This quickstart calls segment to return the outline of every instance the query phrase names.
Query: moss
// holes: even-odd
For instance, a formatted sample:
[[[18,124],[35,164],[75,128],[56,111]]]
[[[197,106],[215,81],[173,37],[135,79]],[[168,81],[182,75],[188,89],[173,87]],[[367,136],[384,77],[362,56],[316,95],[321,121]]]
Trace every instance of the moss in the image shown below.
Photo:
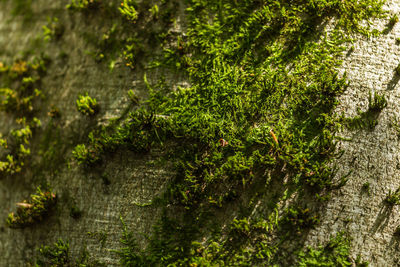
[[[379,31],[370,29],[370,19],[384,16],[381,1],[277,1],[235,1],[187,0],[183,19],[186,33],[177,33],[171,30],[180,6],[174,1],[137,2],[126,0],[119,7],[102,1],[72,0],[67,8],[87,12],[95,10],[115,22],[108,29],[86,35],[95,49],[93,54],[98,63],[106,59],[111,71],[120,57],[133,70],[139,67],[171,69],[187,77],[190,87],[174,89],[163,79],[151,84],[144,75],[149,98],[141,103],[133,93],[128,94],[135,106],[129,115],[91,132],[84,144],[77,145],[73,152],[75,159],[86,167],[95,167],[117,149],[126,148],[141,154],[163,150],[162,157],[174,164],[176,175],[171,180],[160,204],[164,206],[164,214],[147,240],[149,246],[141,248],[136,244],[135,235],[125,225],[122,240],[123,248],[117,252],[124,266],[181,265],[211,265],[244,266],[286,263],[293,266],[296,260],[283,258],[281,250],[297,236],[318,224],[317,211],[305,209],[301,203],[295,203],[282,214],[280,205],[295,194],[322,203],[336,187],[333,182],[334,170],[331,163],[336,158],[335,137],[342,121],[334,115],[337,99],[347,88],[346,77],[341,77],[337,71],[352,34],[377,35]],[[338,237],[327,246],[301,254],[298,263],[302,265],[316,261],[348,265],[349,240]],[[367,112],[359,114],[360,120],[345,120],[349,125],[368,120],[368,127],[374,128],[377,117],[387,103],[383,96],[376,94],[369,98],[370,105]],[[86,115],[97,113],[97,101],[86,94],[80,96],[76,103],[78,111]],[[29,65],[21,61],[3,69],[11,78],[23,76],[29,71]],[[17,104],[26,96],[20,97],[13,88],[4,93],[7,106],[29,109],[29,98],[26,106]],[[232,214],[240,213],[237,217],[225,222],[225,229],[214,220],[227,207],[232,207]],[[271,200],[266,213],[250,216],[249,211],[255,208],[254,204],[267,197]],[[62,255],[68,255],[68,245],[59,242],[54,249]],[[35,80],[25,76],[21,83],[31,89]],[[333,22],[332,31],[326,32],[320,29],[328,20]],[[47,27],[45,31],[52,35],[52,27]],[[275,189],[272,182],[283,188]]]
[[[90,267],[101,266],[105,266],[105,264],[92,258],[89,253],[85,250],[81,251],[80,255],[75,259],[71,258],[70,251],[69,242],[60,239],[52,245],[41,246],[38,250],[38,255],[35,260],[27,263],[27,266],[34,266],[38,267],[51,266],[85,266]]]
[[[320,222],[320,219],[318,218],[318,214],[312,214],[311,210],[307,208],[294,207],[290,207],[287,211],[287,213],[284,221],[289,224],[289,229],[290,229],[295,233],[299,235],[301,235],[304,230],[311,229],[315,228]]]
[[[391,16],[386,26],[386,29],[382,32],[386,34],[392,30],[394,26],[398,23],[399,19],[397,15],[398,14],[395,14]]]
[[[399,75],[400,75],[400,63],[395,69],[396,74]]]
[[[30,142],[34,133],[41,126],[41,122],[35,115],[39,109],[39,105],[43,98],[43,94],[40,89],[41,79],[45,74],[46,70],[47,60],[44,58],[35,58],[29,61],[19,59],[10,64],[0,62],[0,110],[6,112],[7,115],[16,117],[16,122],[22,126],[20,128],[12,129],[3,140],[7,143],[7,146],[3,146],[4,151],[0,160],[0,172],[4,174],[11,175],[22,171],[27,160],[31,154],[30,147]]]
[[[134,0],[123,0],[122,4],[121,2],[121,6],[119,9],[122,15],[127,19],[133,22],[135,22],[136,21],[138,17],[138,13],[135,7],[136,4]]]
[[[48,41],[52,40],[55,41],[60,39],[64,32],[64,28],[60,23],[58,19],[59,18],[53,17],[55,18],[48,18],[48,21],[46,25],[42,26],[43,32],[43,37],[44,41]]]
[[[92,116],[96,114],[98,112],[99,108],[99,106],[96,99],[89,96],[88,93],[86,93],[82,95],[79,95],[77,100],[76,103],[77,110],[81,113],[88,116]]]
[[[101,3],[101,1],[99,0],[71,0],[71,1],[66,7],[67,9],[74,10],[85,10],[96,7],[97,5]]]
[[[388,195],[385,200],[386,203],[393,206],[394,205],[399,205],[400,203],[400,188],[397,189],[397,190],[393,192],[390,190]]]
[[[3,160],[0,160],[0,171],[4,174],[13,174],[21,172],[24,166],[26,161],[29,157],[31,153],[30,147],[30,141],[34,132],[41,126],[41,121],[34,116],[30,124],[27,123],[25,118],[17,120],[18,123],[22,124],[22,128],[11,130],[8,140],[6,139],[2,139],[3,148],[8,152]]]
[[[349,1],[290,2],[286,1],[262,3],[246,1],[239,4],[233,1],[205,1],[189,0],[186,8],[187,33],[170,37],[173,41],[161,43],[162,53],[147,66],[169,68],[186,74],[191,86],[173,91],[163,79],[152,85],[144,75],[144,81],[149,91],[149,98],[128,115],[128,119],[117,126],[104,127],[92,132],[77,158],[78,162],[92,165],[106,158],[109,153],[123,147],[141,153],[159,149],[168,151],[167,158],[174,163],[177,173],[164,196],[166,202],[184,210],[176,222],[165,215],[149,241],[149,249],[139,249],[126,232],[123,241],[127,248],[120,252],[122,265],[146,264],[216,264],[239,265],[247,260],[249,265],[257,263],[264,257],[273,262],[279,262],[279,246],[288,236],[284,235],[257,243],[253,241],[257,234],[257,224],[245,216],[232,221],[231,231],[221,233],[221,238],[199,245],[198,241],[207,236],[210,225],[202,223],[206,215],[236,202],[252,189],[252,193],[259,197],[267,195],[260,188],[270,179],[278,180],[282,177],[288,177],[288,193],[310,194],[317,201],[328,197],[330,191],[338,187],[333,184],[334,171],[331,164],[335,157],[335,133],[340,127],[340,119],[333,114],[339,96],[347,89],[346,77],[340,77],[336,71],[351,34],[358,33],[369,36],[380,34],[362,22],[373,17],[383,17],[382,2],[372,0],[359,2]],[[317,224],[319,219],[313,212],[293,206],[285,217],[291,224],[290,233],[300,232]],[[147,55],[146,44],[150,35],[134,33],[127,42],[124,57],[128,66],[133,67],[138,64],[137,54]],[[126,1],[120,9],[124,17],[132,21],[131,27],[140,31],[140,25],[146,25],[145,15],[149,8],[144,5]],[[370,104],[365,117],[374,121],[367,127],[374,128],[378,115],[387,104],[383,96],[376,94],[369,97]],[[334,18],[335,23],[331,32],[320,31],[319,25]],[[278,192],[277,202],[290,197]],[[275,231],[283,231],[283,224],[281,220]],[[163,6],[159,5],[159,17],[163,17]],[[271,179],[266,173],[274,173]],[[265,230],[264,235],[273,234]],[[166,144],[172,144],[173,150]]]
[[[373,98],[370,91],[368,100],[369,104],[367,110],[363,112],[358,109],[358,115],[352,118],[346,118],[342,116],[340,120],[347,128],[351,130],[360,129],[366,129],[373,130],[378,123],[378,116],[387,105],[386,97],[375,92]]]
[[[299,259],[298,266],[337,266],[354,266],[350,254],[350,238],[343,233],[339,233],[328,242],[325,246],[321,246],[315,249],[310,248],[305,252],[301,252]],[[362,262],[359,257],[355,266],[368,266],[368,263]]]
[[[363,184],[362,187],[362,191],[367,193],[369,197],[371,193],[371,187],[369,182],[367,182]]]
[[[36,194],[32,194],[30,201],[24,201],[20,203],[17,203],[18,208],[16,213],[10,213],[6,221],[8,226],[12,228],[21,228],[26,227],[38,222],[42,221],[49,213],[52,209],[56,203],[56,194],[51,191],[42,191],[39,186],[36,191]]]

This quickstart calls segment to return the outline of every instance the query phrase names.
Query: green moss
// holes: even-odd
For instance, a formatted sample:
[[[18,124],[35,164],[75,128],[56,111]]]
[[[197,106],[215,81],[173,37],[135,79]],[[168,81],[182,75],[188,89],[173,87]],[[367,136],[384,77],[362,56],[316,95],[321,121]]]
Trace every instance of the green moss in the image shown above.
[[[27,62],[23,60],[17,60],[11,66],[0,62],[0,80],[2,88],[0,91],[0,109],[9,113],[15,113],[21,116],[29,116],[35,111],[34,104],[36,102],[42,97],[42,93],[38,87],[40,84],[40,80],[46,70],[45,66],[46,64],[43,59],[36,59],[31,62]]]
[[[70,4],[67,5],[66,8],[72,10],[77,10],[81,11],[82,10],[86,10],[90,8],[96,7],[102,1],[98,0],[71,0]]]
[[[52,40],[55,41],[60,39],[63,34],[64,30],[64,28],[60,23],[58,19],[59,18],[53,17],[55,18],[48,18],[47,21],[48,21],[46,25],[42,26],[43,32],[43,37],[44,41],[48,41]]]
[[[368,194],[369,197],[371,193],[371,186],[369,182],[367,182],[362,185],[362,190]]]
[[[30,200],[17,203],[18,208],[16,213],[10,213],[6,221],[8,226],[12,228],[22,228],[33,224],[42,221],[49,213],[56,203],[56,194],[51,191],[42,191],[39,186],[36,191],[36,194],[32,194]]]
[[[354,266],[351,259],[350,252],[350,238],[343,233],[339,233],[328,242],[325,246],[321,246],[315,249],[310,248],[305,252],[301,252],[299,258],[298,266],[310,267],[311,266],[315,267],[320,266]],[[356,266],[368,266],[368,263],[362,262],[359,257]]]
[[[361,129],[366,129],[373,130],[378,123],[378,116],[387,105],[387,101],[384,95],[380,95],[375,92],[373,98],[370,91],[368,100],[369,102],[368,109],[363,112],[358,109],[358,115],[352,118],[347,118],[343,117],[339,120],[350,130]]]
[[[18,120],[23,126],[22,128],[18,129],[11,130],[9,140],[2,139],[2,144],[3,149],[8,150],[8,155],[7,153],[4,160],[0,160],[0,172],[7,174],[12,174],[20,172],[25,164],[26,159],[30,156],[31,152],[29,148],[32,135],[33,131],[40,127],[41,123],[37,118],[33,118],[31,124],[27,124],[25,119]]]
[[[34,261],[35,262],[29,262],[27,266],[43,267],[48,266],[81,266],[90,267],[105,266],[105,264],[101,262],[91,258],[89,254],[86,250],[81,251],[80,255],[75,259],[72,258],[70,254],[69,242],[60,239],[51,246],[41,246],[38,250],[38,255]]]
[[[76,103],[77,110],[81,113],[88,116],[92,116],[96,114],[98,112],[99,108],[99,106],[96,99],[89,96],[88,93],[83,94],[85,95],[79,95],[77,100]]]
[[[397,189],[397,190],[393,192],[390,190],[388,195],[385,200],[387,204],[392,205],[400,205],[400,188]]]
[[[121,2],[121,8],[120,6],[119,10],[124,17],[129,20],[133,22],[135,22],[136,21],[138,17],[138,13],[136,9],[135,8],[136,4],[134,0],[123,0],[122,4]]]
[[[388,23],[387,22],[386,29],[383,31],[385,34],[391,31],[395,25],[397,22],[398,24],[399,19],[397,15],[398,14],[395,14],[391,16]]]
[[[0,172],[4,174],[14,174],[22,171],[26,161],[30,154],[30,141],[34,133],[41,125],[40,120],[34,116],[39,111],[39,105],[43,99],[43,95],[40,89],[41,77],[45,74],[47,62],[46,58],[34,58],[31,61],[17,60],[11,64],[7,64],[0,62],[0,110],[6,112],[8,116],[16,116],[16,121],[21,127],[10,131],[3,140],[8,144],[2,146],[3,153],[0,159]]]
[[[164,157],[175,164],[176,174],[164,196],[165,202],[183,210],[175,222],[166,215],[150,240],[148,249],[138,249],[133,237],[125,232],[123,241],[127,248],[120,252],[122,265],[152,264],[175,265],[193,263],[239,265],[247,261],[249,266],[267,258],[272,263],[279,262],[279,247],[288,237],[283,234],[272,240],[264,239],[258,243],[254,241],[257,236],[256,222],[244,216],[233,221],[231,230],[200,245],[198,241],[206,237],[211,225],[204,222],[207,213],[218,214],[218,210],[238,201],[247,193],[260,197],[268,194],[261,189],[271,179],[281,182],[288,191],[278,193],[272,206],[294,193],[309,194],[317,201],[328,197],[331,190],[338,188],[333,183],[334,171],[331,164],[336,155],[334,139],[342,121],[333,114],[338,98],[347,88],[346,78],[338,75],[337,70],[350,39],[349,34],[358,33],[369,36],[379,34],[378,30],[372,30],[366,21],[373,17],[383,17],[382,1],[318,1],[308,2],[272,1],[265,3],[246,1],[239,4],[233,1],[205,1],[189,0],[186,4],[187,33],[167,36],[173,41],[160,44],[163,52],[148,66],[170,68],[187,75],[190,87],[172,90],[170,85],[161,79],[158,83],[151,84],[144,75],[144,81],[149,91],[149,98],[138,108],[130,113],[127,120],[92,132],[86,144],[79,147],[81,151],[78,161],[89,165],[100,162],[111,152],[123,147],[143,154],[156,149],[167,151]],[[292,234],[318,224],[318,215],[306,209],[297,209],[294,205],[285,216]],[[134,33],[127,44],[124,57],[127,65],[132,67],[138,64],[137,54],[147,55],[146,44],[150,35]],[[126,1],[120,9],[124,16],[132,21],[131,27],[140,31],[140,25],[146,25],[145,15],[148,10],[144,5]],[[368,99],[370,103],[366,116],[375,120],[387,103],[383,96],[376,94]],[[320,26],[334,18],[335,24],[330,32],[321,31]],[[284,225],[281,221],[274,231],[283,231]],[[269,235],[274,227],[267,227],[262,234]],[[163,19],[163,5],[159,6],[159,16]],[[287,176],[287,185],[279,180]],[[247,203],[242,203],[245,209],[250,209]]]
[[[347,80],[336,72],[353,34],[376,35],[380,32],[370,28],[370,18],[384,17],[382,9],[383,2],[374,0],[358,1],[272,1],[186,0],[185,5],[186,11],[182,19],[185,32],[180,34],[170,30],[178,17],[180,6],[174,1],[137,2],[126,0],[119,7],[102,1],[72,0],[67,8],[74,10],[89,11],[96,8],[102,16],[107,14],[114,24],[104,31],[87,36],[95,48],[93,54],[98,63],[106,59],[111,71],[121,55],[128,67],[167,68],[186,76],[190,86],[173,90],[163,78],[153,84],[144,76],[149,98],[139,103],[132,91],[129,96],[134,104],[140,104],[128,116],[91,131],[86,142],[75,147],[73,154],[78,163],[93,167],[118,149],[124,148],[140,153],[163,151],[161,156],[173,164],[176,172],[159,204],[164,206],[164,214],[147,239],[148,245],[141,249],[137,244],[134,233],[125,226],[122,241],[124,247],[118,253],[124,266],[180,265],[205,266],[209,265],[246,266],[285,263],[292,266],[296,260],[281,257],[280,250],[291,241],[319,223],[316,211],[306,209],[298,202],[289,207],[284,214],[279,214],[280,204],[294,196],[305,196],[315,201],[328,198],[330,191],[338,187],[332,182],[335,174],[332,163],[336,156],[335,139],[341,120],[334,115],[337,99],[347,88]],[[349,240],[338,237],[327,246],[300,255],[299,264],[320,263],[348,265]],[[344,120],[349,125],[372,119],[369,128],[375,126],[377,117],[387,103],[383,96],[375,94],[369,98],[370,105],[367,112],[359,114],[360,120]],[[79,97],[76,109],[86,115],[94,115],[97,110],[97,101],[86,94]],[[5,90],[5,106],[29,109],[30,100],[26,106],[18,104],[26,96],[20,97],[14,89]],[[214,220],[228,207],[239,216],[223,223],[228,226],[224,228]],[[264,214],[249,215],[257,202],[269,198],[270,204]],[[27,72],[20,62],[14,69],[5,67],[4,73],[17,77]],[[61,255],[68,255],[68,246],[61,242],[54,248]],[[25,76],[23,82],[27,87],[34,87],[35,80]],[[320,29],[328,21],[333,23],[329,32]],[[45,31],[52,35],[51,26]],[[1,141],[4,147],[10,142]],[[279,184],[278,189],[270,184]]]
[[[69,244],[61,239],[59,239],[52,247],[50,246],[42,246],[39,250],[40,256],[41,254],[42,259],[37,262],[37,266],[65,266],[69,265],[70,262],[69,257]]]
[[[307,208],[294,207],[290,207],[287,211],[287,214],[284,221],[289,224],[289,228],[297,234],[300,235],[304,230],[308,229],[312,229],[316,227],[320,222],[320,220],[316,214],[312,214],[311,210]]]

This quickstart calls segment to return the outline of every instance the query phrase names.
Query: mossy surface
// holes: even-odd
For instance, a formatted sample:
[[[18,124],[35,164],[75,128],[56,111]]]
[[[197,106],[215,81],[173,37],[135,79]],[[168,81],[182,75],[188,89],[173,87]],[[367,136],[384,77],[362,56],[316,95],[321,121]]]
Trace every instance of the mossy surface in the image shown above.
[[[126,224],[122,238],[123,248],[115,251],[123,266],[212,266],[303,265],[312,262],[346,265],[350,260],[348,240],[332,239],[336,247],[326,255],[323,249],[300,253],[304,236],[319,223],[319,215],[332,191],[345,184],[347,176],[335,181],[336,135],[343,123],[349,128],[374,127],[379,114],[386,105],[385,97],[378,95],[370,96],[370,108],[356,118],[343,118],[333,113],[339,98],[349,85],[345,76],[338,73],[342,58],[353,34],[378,35],[379,31],[369,27],[371,19],[384,17],[381,1],[251,1],[205,0],[134,2],[72,0],[66,7],[67,14],[86,16],[89,24],[99,16],[106,21],[101,30],[83,33],[90,51],[86,51],[95,63],[107,68],[110,76],[120,64],[136,75],[142,75],[147,97],[138,97],[132,89],[126,93],[131,102],[114,120],[100,126],[95,123],[96,117],[90,118],[85,128],[66,143],[61,137],[62,126],[51,129],[63,115],[54,105],[50,110],[41,148],[35,147],[40,160],[31,166],[36,174],[45,161],[57,162],[46,170],[53,174],[66,162],[62,151],[68,151],[87,173],[96,173],[118,151],[130,150],[139,155],[145,155],[160,151],[159,161],[172,163],[176,175],[170,178],[167,188],[162,195],[145,205],[164,210],[152,233],[147,233],[146,245],[142,247],[136,241],[139,234]],[[11,91],[4,90],[3,110],[13,110],[33,123],[32,103]],[[51,18],[43,28],[43,40],[50,46],[61,42],[64,33],[63,20]],[[97,102],[86,94],[79,96],[75,106],[82,114],[91,115],[99,112]],[[180,87],[163,78],[151,73],[156,70],[178,73],[187,79],[187,85]],[[59,250],[67,256],[69,247],[60,242],[48,250],[50,256]],[[20,131],[13,135],[22,145],[31,135]],[[30,89],[38,80],[21,79]],[[17,62],[14,71],[25,73],[24,65]],[[1,139],[0,145],[7,148],[8,140]],[[60,53],[59,62],[69,57]],[[393,17],[388,24],[393,29]]]
[[[287,176],[290,180],[280,183],[291,193],[277,196],[272,208],[279,210],[279,202],[288,198],[296,191],[306,197],[314,196],[316,201],[321,201],[335,188],[345,182],[335,185],[332,180],[334,173],[331,162],[335,157],[334,137],[338,122],[332,112],[337,103],[336,99],[347,87],[345,77],[339,77],[337,71],[346,42],[350,41],[347,34],[353,32],[369,35],[379,33],[361,26],[360,22],[373,16],[380,16],[382,3],[373,1],[354,4],[353,2],[300,2],[295,5],[284,2],[263,3],[250,1],[238,4],[227,1],[187,1],[187,35],[176,36],[176,43],[169,46],[151,66],[168,66],[187,73],[191,86],[172,91],[161,81],[155,85],[148,84],[150,96],[145,105],[130,114],[129,119],[118,128],[102,130],[90,138],[88,157],[90,164],[102,160],[101,155],[124,146],[139,152],[149,151],[153,146],[161,146],[168,150],[167,142],[171,141],[177,144],[168,156],[176,162],[177,174],[164,198],[166,202],[184,208],[181,218],[171,223],[166,214],[145,251],[122,251],[122,263],[126,265],[155,264],[168,265],[201,264],[254,265],[262,262],[272,264],[280,262],[278,247],[288,239],[277,234],[284,229],[300,233],[319,221],[307,208],[292,208],[278,215],[274,225],[263,218],[251,218],[244,212],[231,222],[232,230],[209,235],[211,225],[206,218],[232,203],[251,210],[251,204],[266,192],[256,190],[255,186],[264,185]],[[372,113],[385,107],[383,100],[376,95],[370,109]],[[325,32],[322,25],[334,18],[332,31]],[[254,195],[249,203],[243,199],[249,190]],[[266,225],[261,234],[256,231],[258,223]],[[141,23],[135,8],[134,19],[134,23]],[[198,240],[207,240],[200,247],[196,247]],[[193,254],[193,249],[205,253]],[[131,60],[128,64],[132,66],[136,63]],[[353,12],[344,12],[350,7]],[[275,236],[264,239],[261,236]]]

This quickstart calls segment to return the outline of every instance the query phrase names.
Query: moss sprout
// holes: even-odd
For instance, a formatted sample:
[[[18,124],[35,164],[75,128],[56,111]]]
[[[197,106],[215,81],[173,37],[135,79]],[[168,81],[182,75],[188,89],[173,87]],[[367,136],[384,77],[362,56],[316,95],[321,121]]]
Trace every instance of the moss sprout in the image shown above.
[[[70,247],[69,242],[60,239],[52,245],[46,245],[39,247],[36,259],[28,263],[28,266],[43,267],[52,266],[56,267],[67,266],[76,266],[95,267],[106,266],[105,264],[99,261],[92,258],[85,248],[79,254],[79,256],[73,257],[70,252]]]
[[[369,182],[367,182],[362,185],[362,190],[368,194],[369,197],[371,193],[371,186]]]
[[[391,16],[388,23],[388,28],[391,29],[395,26],[396,22],[397,24],[399,20],[399,18],[397,14],[395,14]]]
[[[342,232],[331,238],[331,240],[324,246],[320,246],[317,248],[310,248],[305,252],[301,252],[297,266],[301,267],[316,266],[344,266],[342,267],[349,266],[347,267],[353,266],[352,261],[353,261],[350,254],[350,238]],[[366,266],[364,265],[356,265],[359,266]],[[361,259],[358,260],[361,262]]]
[[[130,21],[135,22],[138,18],[138,13],[136,9],[135,8],[136,4],[134,0],[123,0],[119,9],[119,10],[124,17]]]
[[[43,37],[44,41],[48,41],[52,40],[55,41],[59,39],[62,35],[64,31],[64,28],[60,23],[58,19],[59,18],[48,18],[48,21],[46,25],[42,26],[43,33]]]
[[[32,194],[29,201],[24,201],[20,203],[16,203],[18,207],[16,213],[13,212],[9,214],[6,221],[8,226],[12,228],[21,228],[26,227],[35,223],[42,221],[56,204],[56,194],[51,191],[42,191],[40,187],[38,187],[35,194]]]
[[[132,89],[128,91],[128,96],[132,103],[134,104],[138,104],[139,102],[139,98]]]
[[[67,9],[74,10],[80,10],[78,11],[86,10],[90,8],[92,8],[99,4],[101,0],[71,0],[71,1],[66,7]]]
[[[392,205],[400,205],[400,187],[393,192],[390,190],[388,195],[385,200],[387,204]]]
[[[95,98],[91,98],[88,94],[89,93],[86,93],[82,95],[79,95],[77,100],[76,103],[77,110],[81,113],[88,116],[92,116],[96,114],[98,112],[99,108],[97,101]]]
[[[354,117],[350,118],[341,117],[340,120],[347,128],[351,130],[360,129],[366,129],[373,130],[378,123],[378,118],[383,109],[387,107],[387,101],[384,95],[380,95],[376,91],[372,97],[372,92],[369,92],[368,102],[369,102],[367,111],[362,111],[358,110],[358,114]]]

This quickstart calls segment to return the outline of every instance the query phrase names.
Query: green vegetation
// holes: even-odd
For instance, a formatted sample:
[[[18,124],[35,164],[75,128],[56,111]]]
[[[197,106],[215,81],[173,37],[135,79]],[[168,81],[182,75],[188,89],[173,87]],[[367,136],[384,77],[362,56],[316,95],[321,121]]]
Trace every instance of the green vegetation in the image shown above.
[[[48,23],[42,27],[43,31],[43,37],[44,41],[57,40],[61,37],[64,31],[64,29],[60,24],[58,18],[48,18]]]
[[[364,21],[374,17],[382,17],[382,1],[330,1],[306,2],[274,1],[266,3],[251,1],[240,3],[224,0],[218,2],[189,0],[186,7],[187,33],[168,36],[172,42],[159,42],[162,52],[153,56],[154,60],[146,65],[150,68],[162,67],[184,72],[192,86],[173,91],[168,83],[161,79],[156,83],[150,83],[145,75],[144,80],[149,92],[149,99],[129,114],[127,119],[118,125],[114,123],[91,132],[87,143],[78,145],[73,152],[77,161],[90,167],[106,159],[115,149],[126,148],[142,154],[160,148],[166,153],[160,156],[174,163],[176,174],[162,200],[182,211],[177,214],[166,209],[163,217],[157,225],[146,249],[139,249],[135,241],[134,234],[125,232],[122,242],[127,247],[119,252],[122,265],[129,266],[158,264],[165,265],[214,265],[223,263],[227,265],[255,265],[261,261],[273,264],[279,261],[279,246],[290,243],[294,232],[301,236],[306,230],[318,224],[318,216],[315,211],[293,206],[281,215],[271,211],[280,210],[280,203],[296,192],[313,197],[316,202],[329,197],[329,192],[338,187],[332,180],[334,173],[331,162],[335,159],[335,134],[343,120],[334,116],[333,111],[337,104],[337,99],[347,88],[347,81],[337,73],[346,44],[351,40],[348,34],[357,33],[369,36],[380,34],[377,30],[370,29]],[[230,222],[229,230],[214,229],[213,223],[207,223],[207,216],[220,214],[218,210],[234,203],[242,210],[250,210],[255,200],[267,195],[271,181],[281,185],[285,193],[277,193],[270,205],[272,210],[266,215],[250,219],[245,212],[238,218]],[[127,38],[123,55],[128,66],[133,68],[141,63],[139,55],[148,55],[145,45],[149,34],[134,34],[131,39]],[[119,10],[122,16],[133,22],[132,27],[145,23],[146,11],[163,18],[163,5],[156,11],[125,0]],[[368,111],[358,120],[345,120],[345,125],[351,126],[373,119],[367,126],[372,129],[376,124],[377,117],[387,103],[383,95],[370,95]],[[319,25],[331,18],[335,18],[335,25],[329,33],[320,30]],[[269,216],[283,217],[271,225]],[[250,202],[243,201],[245,194],[253,194]],[[259,222],[267,227],[258,229]],[[169,212],[174,213],[175,220],[169,216]],[[283,182],[283,177],[289,177],[287,183]],[[216,233],[209,238],[209,231]]]
[[[63,266],[80,267],[92,267],[105,266],[104,264],[98,261],[92,259],[87,251],[82,251],[81,254],[77,260],[72,259],[70,255],[69,248],[69,243],[60,239],[51,246],[41,246],[38,250],[38,256],[34,262],[28,263],[28,266],[43,267],[50,266],[59,267]]]
[[[388,195],[385,200],[388,204],[393,206],[394,205],[400,205],[400,187],[393,192],[390,190]]]
[[[379,115],[383,109],[387,106],[387,102],[386,98],[382,95],[380,95],[375,92],[373,98],[370,91],[368,101],[369,102],[368,109],[365,111],[358,110],[358,115],[352,118],[346,118],[342,117],[341,122],[348,128],[352,130],[357,129],[366,129],[373,130],[378,123],[378,119]]]
[[[289,248],[300,251],[295,240],[304,236],[319,223],[318,210],[305,207],[302,198],[313,201],[322,207],[332,191],[343,185],[347,178],[336,184],[333,163],[337,156],[336,135],[342,123],[349,128],[374,128],[380,113],[387,104],[384,96],[370,93],[368,110],[353,118],[340,118],[333,113],[338,103],[338,97],[347,89],[346,77],[338,74],[342,56],[354,34],[379,35],[379,31],[370,28],[372,18],[384,18],[383,2],[376,0],[276,1],[186,0],[182,32],[173,31],[182,4],[175,1],[141,1],[125,0],[118,6],[95,0],[72,0],[66,7],[72,11],[89,11],[94,9],[114,23],[97,35],[88,33],[84,36],[95,49],[91,53],[98,64],[105,62],[111,71],[121,60],[134,71],[138,69],[147,71],[143,78],[148,90],[148,99],[141,102],[131,89],[127,95],[132,102],[129,110],[107,126],[92,127],[85,143],[70,142],[75,146],[72,153],[76,161],[84,166],[87,172],[94,171],[117,150],[127,149],[141,154],[158,152],[161,161],[172,164],[176,174],[161,197],[142,208],[158,203],[164,214],[146,237],[147,246],[140,248],[136,239],[138,233],[129,231],[125,224],[121,242],[123,246],[117,253],[123,266],[255,266],[260,265],[349,266],[350,240],[340,234],[326,246],[286,257],[282,250]],[[1,109],[18,115],[25,128],[9,132],[13,139],[0,137],[1,148],[19,147],[5,154],[6,161],[0,167],[9,173],[20,171],[24,157],[31,151],[26,147],[38,122],[34,117],[35,105],[40,99],[40,67],[17,60],[12,67],[0,66],[4,77],[13,81],[1,91]],[[21,227],[42,219],[55,200],[51,192],[43,193],[39,190],[32,203],[22,203],[16,215],[10,214],[8,221],[10,226]],[[43,265],[75,265],[69,256],[69,245],[61,240],[52,247],[42,247]],[[162,77],[156,82],[147,78],[153,67],[178,73],[186,78],[190,86],[175,89]],[[86,94],[78,96],[75,107],[84,115],[91,116],[99,112],[97,101]],[[45,40],[57,39],[58,22],[52,21],[43,28]],[[70,216],[78,219],[81,215],[80,210],[74,206],[70,210]],[[98,232],[90,234],[104,244],[106,235]],[[53,119],[59,117],[59,110],[53,107],[48,115]],[[328,21],[332,23],[330,31],[322,30]],[[17,159],[18,168],[11,168]],[[266,207],[258,211],[259,203]],[[233,217],[225,216],[227,209]]]
[[[388,23],[387,28],[391,30],[394,26],[397,22],[398,24],[399,19],[397,15],[398,14],[395,14],[391,16]]]
[[[44,59],[35,59],[31,62],[27,62],[22,60],[17,60],[11,66],[0,62],[0,73],[2,89],[0,89],[0,109],[8,113],[15,113],[18,115],[30,115],[35,111],[34,104],[42,95],[41,91],[37,88],[40,84],[41,77],[46,70],[45,65],[46,63]]]
[[[138,13],[136,9],[135,10],[135,5],[136,5],[134,0],[123,0],[122,4],[121,2],[121,6],[119,9],[122,15],[127,19],[133,22],[135,22],[136,21],[138,17]]]
[[[100,3],[100,1],[98,0],[71,0],[71,3],[66,6],[68,8],[66,9],[77,10],[84,10],[86,9],[95,7],[96,5]]]
[[[369,197],[371,193],[371,186],[369,182],[367,182],[362,185],[362,190],[368,194]]]
[[[36,194],[32,194],[29,202],[25,200],[21,203],[17,203],[18,208],[16,213],[13,212],[9,214],[6,222],[9,227],[14,228],[22,228],[33,224],[41,221],[47,216],[51,209],[55,206],[56,202],[56,194],[51,191],[42,191],[39,186],[36,191]]]
[[[138,104],[139,104],[139,99],[137,95],[136,95],[132,89],[128,91],[128,95],[129,99],[133,102],[131,103]]]
[[[5,159],[0,161],[0,172],[7,174],[12,174],[20,172],[25,164],[26,160],[31,153],[30,149],[27,146],[31,145],[29,140],[32,138],[32,131],[39,127],[41,122],[35,117],[31,125],[26,124],[25,120],[20,121],[24,127],[19,129],[12,130],[10,134],[9,141],[3,138],[0,140],[1,146],[4,150],[9,151],[7,155],[6,153]]]
[[[35,58],[30,62],[21,60],[17,60],[12,64],[8,65],[0,62],[0,87],[4,87],[0,89],[0,110],[5,112],[9,115],[17,116],[16,120],[17,124],[22,125],[22,128],[17,129],[13,129],[1,139],[0,173],[7,174],[13,174],[21,172],[26,160],[31,152],[29,148],[31,139],[34,131],[41,126],[41,121],[34,116],[38,109],[38,105],[43,96],[41,91],[37,88],[40,86],[40,81],[46,70],[46,59]]]
[[[350,266],[354,266],[351,259],[350,254],[350,238],[346,236],[341,232],[331,239],[329,243],[324,246],[321,246],[316,249],[310,248],[305,252],[300,252],[298,266],[305,267],[315,267],[322,266],[326,267],[343,266],[341,267]],[[362,262],[358,257],[358,261],[355,266],[368,266],[368,263]]]
[[[37,261],[36,265],[39,266],[67,266],[69,263],[69,244],[60,239],[54,244],[54,246],[53,247],[47,246],[42,246],[39,250],[42,259]]]
[[[81,113],[85,115],[90,116],[95,115],[98,111],[99,107],[96,99],[89,97],[87,92],[83,95],[79,95],[77,100],[76,102],[77,110]]]
[[[303,230],[313,228],[317,225],[318,225],[320,221],[317,215],[312,215],[310,210],[308,208],[304,209],[303,209],[299,207],[290,207],[287,212],[287,216],[285,218],[286,222],[290,224],[290,226],[296,233],[300,235]]]

